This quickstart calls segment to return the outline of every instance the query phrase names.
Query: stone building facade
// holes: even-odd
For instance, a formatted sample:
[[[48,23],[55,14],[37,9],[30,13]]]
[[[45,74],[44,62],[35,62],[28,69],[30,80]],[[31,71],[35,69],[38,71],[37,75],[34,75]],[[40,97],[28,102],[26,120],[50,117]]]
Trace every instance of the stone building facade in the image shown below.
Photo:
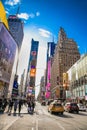
[[[80,55],[77,44],[76,43],[73,39],[67,37],[67,36],[63,28],[61,26],[60,29],[58,37],[58,42],[55,49],[55,53],[53,59],[52,67],[51,68],[51,96],[54,98],[65,98],[65,91],[63,87],[63,73],[65,73],[76,61],[80,59]]]

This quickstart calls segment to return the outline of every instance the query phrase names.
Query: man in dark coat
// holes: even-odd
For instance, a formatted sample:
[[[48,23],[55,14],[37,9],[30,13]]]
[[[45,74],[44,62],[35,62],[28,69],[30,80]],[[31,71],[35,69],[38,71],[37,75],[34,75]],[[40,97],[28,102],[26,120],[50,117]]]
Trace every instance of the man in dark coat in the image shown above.
[[[9,99],[8,106],[8,115],[11,115],[11,113],[13,106],[14,103],[12,99]]]
[[[19,116],[20,115],[22,104],[23,106],[23,102],[20,98],[19,102],[18,107]]]

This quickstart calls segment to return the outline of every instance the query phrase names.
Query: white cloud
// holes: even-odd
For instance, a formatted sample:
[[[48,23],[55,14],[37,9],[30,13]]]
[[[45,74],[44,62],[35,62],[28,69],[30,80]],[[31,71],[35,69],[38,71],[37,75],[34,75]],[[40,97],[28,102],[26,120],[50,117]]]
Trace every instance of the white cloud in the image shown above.
[[[10,14],[9,13],[6,9],[6,14]]]
[[[52,34],[52,33],[48,31],[41,28],[37,29],[39,30],[39,34],[44,37],[49,38]]]
[[[24,18],[22,19],[28,20],[29,19],[29,15],[26,13],[20,13],[22,14],[18,14],[19,19],[20,18]]]
[[[20,1],[20,0],[6,0],[5,4],[12,6],[16,5],[21,2]]]
[[[35,16],[33,13],[29,14],[25,13],[21,13],[17,15],[19,16],[17,17],[27,20],[30,18],[34,18]]]
[[[40,16],[40,12],[36,12],[36,16]]]

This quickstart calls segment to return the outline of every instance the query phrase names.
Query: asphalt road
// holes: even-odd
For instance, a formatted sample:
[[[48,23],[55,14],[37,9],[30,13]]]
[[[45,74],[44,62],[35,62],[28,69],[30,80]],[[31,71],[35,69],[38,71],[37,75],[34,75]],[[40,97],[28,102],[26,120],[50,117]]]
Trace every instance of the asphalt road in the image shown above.
[[[28,108],[24,107],[21,112],[21,116],[18,116],[18,113],[16,117],[12,116],[14,115],[8,116],[6,113],[2,115],[0,115],[0,130],[87,130],[87,112],[79,112],[79,114],[73,113],[75,114],[64,112],[64,115],[60,116],[62,115],[55,115],[48,113],[47,108],[47,106],[42,106],[38,103],[36,104],[35,113],[33,115],[27,114],[27,109]]]

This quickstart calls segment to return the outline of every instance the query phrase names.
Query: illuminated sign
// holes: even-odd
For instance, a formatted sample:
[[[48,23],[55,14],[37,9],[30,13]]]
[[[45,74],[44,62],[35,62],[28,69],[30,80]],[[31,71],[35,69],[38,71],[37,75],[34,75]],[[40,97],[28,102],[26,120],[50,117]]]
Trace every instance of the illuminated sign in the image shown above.
[[[49,59],[48,64],[48,68],[47,77],[49,81],[50,79],[50,73],[51,69],[50,71],[51,67],[51,61]]]
[[[9,18],[13,19],[17,19],[17,16],[15,15],[10,15]]]
[[[16,81],[15,80],[13,84],[13,88],[19,89],[18,88],[18,82]]]
[[[32,56],[36,56],[36,51],[32,51],[31,54]]]
[[[32,68],[30,71],[30,76],[33,77],[36,75],[36,69]]]
[[[31,69],[35,69],[36,66],[32,65],[31,64]]]
[[[0,64],[1,72],[2,76],[0,78],[1,80],[9,83],[10,81],[11,76],[12,72],[13,64],[14,66],[15,57],[17,49],[17,46],[15,41],[8,31],[6,27],[5,27],[3,23],[0,23],[0,30],[1,28],[0,33]]]
[[[63,86],[65,90],[68,90],[69,89],[68,78],[68,73],[63,73]]]

